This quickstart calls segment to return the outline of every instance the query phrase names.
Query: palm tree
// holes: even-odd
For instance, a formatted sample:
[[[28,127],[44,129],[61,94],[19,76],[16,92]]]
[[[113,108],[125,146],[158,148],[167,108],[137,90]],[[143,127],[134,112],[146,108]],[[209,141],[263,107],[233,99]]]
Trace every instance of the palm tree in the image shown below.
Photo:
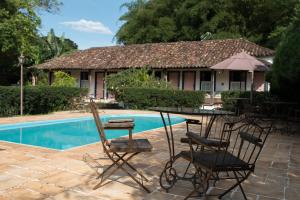
[[[53,29],[51,29],[49,33],[48,33],[46,38],[45,39],[46,42],[48,46],[48,49],[50,53],[50,57],[52,58],[60,56],[64,53],[64,46],[65,38],[63,33],[62,36],[58,37],[55,34]]]

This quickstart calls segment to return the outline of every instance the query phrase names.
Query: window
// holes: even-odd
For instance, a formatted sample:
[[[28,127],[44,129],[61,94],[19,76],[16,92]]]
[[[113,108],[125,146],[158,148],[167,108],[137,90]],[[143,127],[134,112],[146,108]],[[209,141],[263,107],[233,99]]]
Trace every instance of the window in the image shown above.
[[[83,88],[88,88],[89,86],[89,72],[81,72],[80,77],[80,87]]]
[[[230,75],[229,86],[230,90],[235,91],[242,91],[246,90],[246,80],[247,72],[245,71],[230,71]]]
[[[160,80],[162,77],[162,72],[160,71],[156,71],[155,70],[154,75],[157,80]]]
[[[71,71],[66,71],[64,72],[71,76]]]
[[[212,85],[211,80],[211,71],[201,71],[200,74],[200,89],[201,91],[205,91],[210,92],[211,90]]]

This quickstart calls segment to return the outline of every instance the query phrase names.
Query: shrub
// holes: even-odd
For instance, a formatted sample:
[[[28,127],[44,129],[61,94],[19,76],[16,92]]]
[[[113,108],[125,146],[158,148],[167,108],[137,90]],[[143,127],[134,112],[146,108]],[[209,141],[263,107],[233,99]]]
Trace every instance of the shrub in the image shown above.
[[[229,98],[246,98],[250,99],[250,91],[242,91],[244,92],[236,91],[226,91],[221,93],[221,97],[223,104],[223,108],[227,110],[232,110],[233,112],[236,107],[242,109],[246,106],[243,104],[248,103],[249,105],[249,102],[235,100]],[[257,106],[261,106],[264,102],[265,101],[270,99],[273,98],[269,92],[253,92],[253,100],[252,105]]]
[[[198,107],[202,105],[204,101],[205,93],[198,91],[187,91],[168,89],[144,88],[123,88],[117,97],[117,99],[120,103],[122,101],[128,107],[134,109],[141,109],[158,106],[164,107],[165,106],[171,106],[194,107]]]
[[[34,87],[30,86],[24,88],[24,103],[23,101],[24,109],[24,114],[42,114],[62,110],[66,110],[70,108],[75,97],[85,96],[88,92],[87,89],[68,87],[39,86]],[[11,116],[19,114],[20,104],[20,87],[8,87],[0,86],[0,116]]]
[[[75,78],[66,73],[61,71],[58,71],[54,73],[54,83],[53,81],[52,86],[59,87],[74,87],[76,86],[76,82]]]
[[[121,88],[159,88],[164,89],[171,88],[170,84],[165,81],[156,79],[153,74],[150,74],[148,69],[146,68],[136,69],[133,68],[119,72],[115,74],[108,75],[108,77],[106,78],[108,89],[109,90],[116,95],[123,89]]]

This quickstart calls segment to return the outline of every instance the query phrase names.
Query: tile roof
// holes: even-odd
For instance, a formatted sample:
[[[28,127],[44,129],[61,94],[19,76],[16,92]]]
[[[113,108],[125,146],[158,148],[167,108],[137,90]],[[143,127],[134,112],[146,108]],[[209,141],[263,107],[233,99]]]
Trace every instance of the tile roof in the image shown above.
[[[133,67],[149,66],[153,68],[189,68],[210,67],[240,52],[244,51],[250,55],[257,57],[273,56],[275,52],[270,49],[262,47],[244,39],[227,39],[223,40],[190,41],[165,43],[136,44],[130,45],[92,48],[75,52],[71,54],[52,59],[42,64],[35,66],[41,69],[113,69],[123,69]]]

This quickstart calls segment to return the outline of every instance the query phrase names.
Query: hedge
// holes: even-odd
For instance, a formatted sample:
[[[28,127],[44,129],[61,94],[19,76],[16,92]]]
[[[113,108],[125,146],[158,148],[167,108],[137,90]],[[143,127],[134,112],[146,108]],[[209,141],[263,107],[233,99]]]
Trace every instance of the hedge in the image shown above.
[[[126,107],[133,109],[143,109],[151,107],[160,106],[162,107],[167,106],[173,106],[194,107],[198,107],[202,105],[204,101],[205,96],[205,92],[195,91],[187,91],[168,89],[160,89],[138,88],[123,88],[116,97],[116,100],[124,103]]]
[[[87,89],[68,87],[63,87],[43,86],[39,86],[31,87],[33,86],[24,87],[24,99],[23,104],[24,110],[24,114],[43,114],[55,111],[63,110],[67,110],[72,106],[72,102],[74,98],[87,95]],[[9,116],[18,115],[20,111],[20,87],[10,87],[0,86],[0,116]]]
[[[223,104],[223,108],[226,110],[230,110],[235,111],[233,110],[237,107],[239,107],[239,109],[243,109],[245,107],[244,103],[249,103],[251,102],[240,101],[234,100],[229,98],[248,98],[250,101],[250,91],[242,91],[244,92],[236,91],[226,91],[221,93],[221,97]],[[255,92],[254,90],[253,95],[253,100],[252,105],[257,106],[261,106],[266,100],[270,100],[271,98],[275,98],[268,92]]]

